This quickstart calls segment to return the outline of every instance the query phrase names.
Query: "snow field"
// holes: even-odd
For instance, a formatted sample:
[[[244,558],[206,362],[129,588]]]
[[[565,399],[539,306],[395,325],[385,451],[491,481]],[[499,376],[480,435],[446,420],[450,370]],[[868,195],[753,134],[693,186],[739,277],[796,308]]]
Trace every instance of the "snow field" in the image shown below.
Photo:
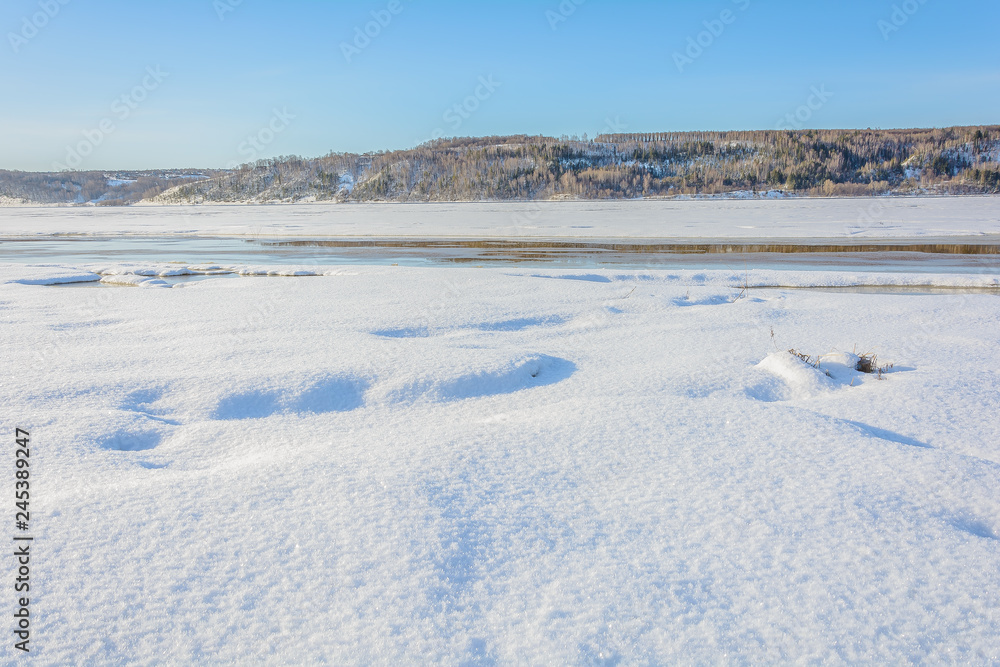
[[[222,205],[101,207],[0,207],[0,238],[30,238],[58,234],[80,236],[174,235],[179,236],[320,237],[563,239],[583,240],[632,239],[739,239],[772,241],[776,239],[863,241],[910,238],[977,237],[1000,234],[1000,198],[993,196],[959,197],[792,198],[779,200],[662,200],[395,204],[307,204],[272,206]]]
[[[1000,300],[993,294],[894,296],[763,290],[732,303],[738,288],[729,272],[611,272],[353,267],[337,276],[204,280],[173,289],[48,287],[14,282],[89,275],[85,269],[5,267],[1,269],[2,429],[31,428],[35,441],[38,663],[235,663],[661,664],[675,662],[987,662],[1000,660],[1000,437],[997,350]],[[856,348],[896,365],[884,380],[843,371],[831,378],[786,355],[790,347],[815,355]]]

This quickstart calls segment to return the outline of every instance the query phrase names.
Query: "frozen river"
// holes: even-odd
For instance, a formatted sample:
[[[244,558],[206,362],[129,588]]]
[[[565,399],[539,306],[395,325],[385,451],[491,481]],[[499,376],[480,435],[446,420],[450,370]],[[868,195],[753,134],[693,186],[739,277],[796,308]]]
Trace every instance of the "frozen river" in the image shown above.
[[[152,262],[156,263],[289,265],[514,266],[530,268],[709,269],[769,269],[869,271],[917,273],[981,273],[1000,270],[1000,239],[965,239],[945,238],[849,243],[837,239],[801,241],[783,240],[642,241],[616,240],[505,240],[356,238],[325,239],[188,236],[72,236],[56,235],[0,239],[0,263],[33,263]]]

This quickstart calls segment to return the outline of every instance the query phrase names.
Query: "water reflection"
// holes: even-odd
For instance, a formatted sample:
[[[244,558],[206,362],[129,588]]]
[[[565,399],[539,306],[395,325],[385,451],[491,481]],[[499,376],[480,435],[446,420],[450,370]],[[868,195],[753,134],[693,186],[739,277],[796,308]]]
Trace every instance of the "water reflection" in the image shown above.
[[[709,243],[651,243],[483,240],[425,240],[375,239],[339,240],[310,240],[254,241],[265,247],[288,248],[335,248],[339,249],[376,248],[441,250],[459,249],[478,250],[483,255],[513,256],[519,254],[526,256],[542,255],[547,256],[563,253],[672,254],[750,254],[773,253],[790,254],[813,253],[847,253],[902,252],[956,255],[1000,255],[1000,244],[986,243],[867,243],[863,244],[805,243],[795,241],[764,243],[729,242]]]

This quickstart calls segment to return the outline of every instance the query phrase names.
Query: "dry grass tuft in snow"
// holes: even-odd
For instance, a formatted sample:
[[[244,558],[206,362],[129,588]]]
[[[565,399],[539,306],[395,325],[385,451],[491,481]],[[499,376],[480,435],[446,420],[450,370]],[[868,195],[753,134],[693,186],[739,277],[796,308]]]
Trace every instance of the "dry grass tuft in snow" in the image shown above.
[[[877,356],[873,353],[865,353],[860,355],[856,366],[856,370],[863,373],[877,375],[878,380],[882,380],[884,374],[892,369],[894,365],[891,363],[879,366],[877,362]]]

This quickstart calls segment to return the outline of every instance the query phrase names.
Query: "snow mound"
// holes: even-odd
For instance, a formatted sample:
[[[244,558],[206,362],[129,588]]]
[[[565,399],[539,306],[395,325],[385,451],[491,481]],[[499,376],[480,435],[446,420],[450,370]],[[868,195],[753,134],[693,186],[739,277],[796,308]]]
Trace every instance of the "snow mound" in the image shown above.
[[[80,268],[57,265],[8,265],[0,268],[0,283],[30,285],[38,286],[90,282],[96,282],[100,279],[100,275]]]
[[[207,275],[227,275],[235,272],[236,267],[228,267],[212,264],[196,264],[192,265],[172,263],[122,262],[111,264],[89,264],[82,267],[100,276],[127,275],[133,275],[147,277],[177,277]]]
[[[840,384],[857,385],[864,381],[865,374],[857,370],[861,357],[854,353],[842,352],[831,352],[818,357],[819,365],[833,379]]]
[[[776,391],[773,385],[759,385],[748,392],[752,397],[769,402],[812,397],[844,387],[856,387],[877,378],[873,375],[857,370],[863,358],[853,352],[834,352],[821,355],[816,359],[818,365],[814,366],[791,352],[777,352],[770,355],[756,366],[770,373],[784,383],[784,389]]]
[[[757,367],[772,374],[784,382],[787,387],[786,399],[808,398],[830,392],[838,386],[837,382],[823,371],[807,363],[798,357],[788,352],[775,352],[759,363]]]
[[[99,280],[103,284],[110,285],[139,287],[150,288],[170,288],[171,284],[158,278],[144,276],[131,274],[119,274],[117,275],[108,275],[104,276]]]

